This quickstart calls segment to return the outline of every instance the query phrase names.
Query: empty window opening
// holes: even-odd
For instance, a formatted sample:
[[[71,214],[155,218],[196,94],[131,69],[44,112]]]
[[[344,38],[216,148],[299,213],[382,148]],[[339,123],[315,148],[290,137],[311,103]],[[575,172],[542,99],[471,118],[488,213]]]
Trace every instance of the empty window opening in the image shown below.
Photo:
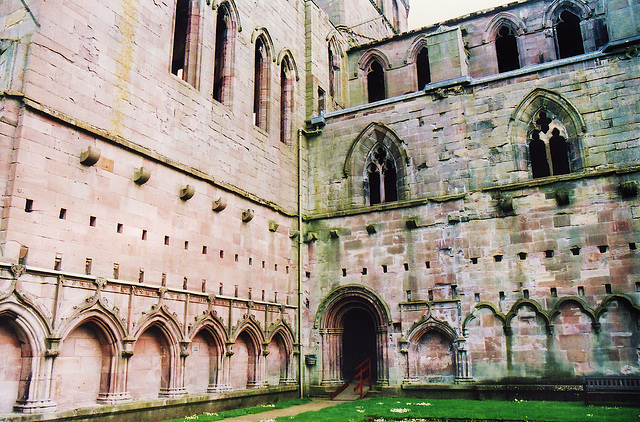
[[[505,293],[504,291],[500,291],[499,294],[499,300],[503,301],[506,298]]]
[[[206,279],[202,279],[201,286],[201,292],[204,293],[206,292]]]
[[[142,230],[141,239],[142,240],[146,241],[147,239],[147,230]]]
[[[606,253],[608,251],[609,247],[608,245],[599,245],[598,248],[600,253]]]
[[[205,255],[206,255],[208,251],[208,247],[205,245],[203,245],[202,248],[202,254]]]
[[[423,90],[431,81],[431,80],[428,51],[426,47],[423,47],[419,52],[416,57],[416,66],[418,85],[418,90]]]
[[[253,262],[252,257],[250,257],[249,256],[248,261],[248,263],[251,267]]]
[[[265,289],[261,290],[261,300],[264,301],[265,299],[265,290],[263,290]]]
[[[261,265],[264,270],[266,267],[266,261],[262,261]]]
[[[183,290],[188,290],[188,279],[189,278],[185,277],[183,279],[183,287],[182,285]]]
[[[123,232],[123,225],[122,223],[118,223],[117,226],[117,233],[122,234]]]
[[[278,292],[274,292],[274,302],[276,302],[277,304],[278,298]]]
[[[407,263],[405,263],[403,264],[404,268],[405,271],[409,271],[409,264]]]
[[[61,208],[59,214],[59,219],[66,219],[67,210],[65,208]]]
[[[388,268],[387,265],[382,265],[382,269],[383,273],[387,273],[388,272]]]
[[[96,220],[97,220],[95,216],[90,216],[90,221],[89,223],[91,227],[95,227],[96,225]]]
[[[139,283],[143,283],[144,281],[144,269],[140,268],[142,269],[139,269],[138,281]]]
[[[188,82],[193,84],[195,80],[195,59],[197,48],[197,41],[196,37],[197,31],[197,14],[192,15],[192,4],[190,0],[177,0],[176,4],[174,26],[174,34],[172,56],[171,73]]]
[[[269,77],[268,73],[269,65],[269,60],[267,48],[262,36],[257,38],[255,50],[254,89],[254,96],[253,115],[254,125],[264,130],[267,130],[267,107],[269,99]]]
[[[289,274],[289,266],[286,266],[285,269],[285,273],[288,274]]]
[[[548,258],[552,258],[554,255],[554,250],[545,250],[545,257]]]
[[[636,288],[636,292],[639,293],[640,293],[640,282],[636,282],[635,284]]]
[[[248,291],[247,298],[250,299],[252,299],[252,288],[250,287],[249,286]]]
[[[429,301],[433,301],[434,299],[434,294],[433,290],[428,290],[428,299]]]
[[[456,299],[458,297],[457,286],[455,285],[451,285],[451,297],[452,299]]]
[[[91,275],[92,263],[92,259],[90,258],[86,258],[85,263],[85,275]]]
[[[411,302],[412,300],[412,292],[411,290],[407,290],[406,293],[406,298],[407,302]]]
[[[54,264],[54,270],[59,271],[61,271],[62,258],[62,254],[57,254],[55,255]]]
[[[240,255],[236,254],[234,256],[234,261],[237,262],[239,261],[239,256]]]
[[[340,69],[339,54],[334,52],[334,48],[331,44],[328,49],[329,78],[329,95],[335,98],[337,95],[339,98],[340,83],[339,85],[340,77]]]
[[[161,286],[165,287],[166,286],[167,278],[166,273],[162,273],[161,276]]]
[[[280,107],[280,136],[281,142],[288,145],[291,144],[293,116],[293,99],[294,79],[293,70],[290,59],[285,56],[281,63],[281,75],[280,80],[281,84]]]
[[[432,268],[431,267],[430,261],[426,261],[425,263],[425,267],[428,269]]]
[[[583,296],[585,295],[585,291],[583,286],[578,286],[577,291],[579,296]]]
[[[229,8],[227,3],[223,3],[218,9],[217,13],[214,72],[213,99],[224,104],[229,104],[229,95],[231,79],[231,71],[232,43],[234,34],[233,25]]]
[[[345,277],[347,276],[347,271],[344,267],[342,270],[342,276]]]
[[[580,254],[580,247],[575,246],[569,249],[571,250],[572,255],[577,256]]]
[[[224,257],[224,250],[220,250],[219,252],[219,256],[222,260]]]
[[[525,299],[529,299],[529,291],[528,289],[524,289],[523,292],[523,298]]]
[[[494,255],[494,262],[501,262],[503,258],[503,255],[497,254],[499,255]]]
[[[392,25],[396,32],[399,32],[400,28],[399,11],[397,0],[392,0]]]
[[[31,199],[27,199],[26,198],[24,211],[28,213],[32,212],[33,210],[33,200]]]
[[[475,302],[479,302],[480,300],[480,293],[475,293],[474,296],[474,300]]]
[[[236,297],[237,299],[238,295],[238,285],[234,285],[234,297]]]
[[[569,159],[570,151],[570,146],[566,136],[566,129],[560,121],[551,117],[543,110],[535,121],[535,125],[533,129],[530,133],[530,139],[528,142],[530,161],[532,172],[534,178],[544,177],[553,175],[570,174],[570,169]]]
[[[580,18],[566,9],[560,13],[556,27],[556,37],[559,59],[566,58],[584,54],[584,48],[580,25]]]
[[[326,103],[325,92],[322,88],[318,87],[318,110],[317,110],[319,115],[323,115],[325,113],[326,109]]]
[[[555,287],[551,287],[550,289],[550,293],[552,297],[557,297],[557,288]]]
[[[478,257],[472,257],[470,260],[471,263],[475,265],[476,264],[478,263]]]
[[[495,41],[495,45],[497,57],[499,73],[515,70],[520,68],[519,56],[517,43],[517,39],[512,28],[506,25],[502,25],[499,29]]]
[[[307,279],[311,278],[311,272],[307,272],[309,271],[305,272],[305,276]]]
[[[362,275],[367,275],[367,268],[365,267],[363,268],[362,269]]]
[[[608,283],[604,285],[605,287],[605,293],[607,294],[611,294],[612,292],[612,285]]]
[[[168,245],[170,244],[170,240],[169,236],[164,236],[164,245]]]
[[[520,260],[526,260],[527,256],[527,253],[525,252],[522,252],[518,253],[518,256]]]
[[[629,245],[629,249],[632,250],[636,250],[637,248],[637,246],[635,242],[630,242]]]
[[[218,294],[221,295],[223,294],[223,283],[219,283],[219,287]]]
[[[386,97],[385,79],[384,72],[382,65],[377,61],[373,60],[370,65],[367,72],[367,82],[368,102],[373,102],[385,99]]]
[[[274,271],[278,271],[278,264],[274,264]]]
[[[114,279],[118,279],[119,277],[119,265],[118,263],[114,263],[113,268],[113,277]]]
[[[380,145],[374,149],[368,158],[366,167],[368,176],[369,201],[371,205],[387,202],[397,201],[397,175],[394,161],[384,146]]]
[[[184,243],[184,249],[187,250],[189,249],[189,243],[190,242],[186,241]]]

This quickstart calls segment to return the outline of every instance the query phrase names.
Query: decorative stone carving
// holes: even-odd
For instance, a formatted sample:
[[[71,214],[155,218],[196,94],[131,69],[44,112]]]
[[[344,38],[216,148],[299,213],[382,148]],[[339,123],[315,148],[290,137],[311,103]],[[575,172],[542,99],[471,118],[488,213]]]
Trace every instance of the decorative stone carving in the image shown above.
[[[254,211],[250,209],[248,209],[242,212],[242,221],[243,223],[247,223],[251,221],[254,217]]]
[[[144,184],[150,179],[151,173],[149,169],[144,167],[140,167],[140,168],[135,170],[133,180],[136,184],[140,185]]]
[[[184,201],[186,201],[190,199],[194,196],[195,192],[195,188],[191,185],[187,185],[181,189],[180,192],[180,199]]]
[[[227,204],[227,200],[223,197],[219,197],[217,200],[213,201],[212,208],[213,212],[220,212],[224,210],[226,208]]]

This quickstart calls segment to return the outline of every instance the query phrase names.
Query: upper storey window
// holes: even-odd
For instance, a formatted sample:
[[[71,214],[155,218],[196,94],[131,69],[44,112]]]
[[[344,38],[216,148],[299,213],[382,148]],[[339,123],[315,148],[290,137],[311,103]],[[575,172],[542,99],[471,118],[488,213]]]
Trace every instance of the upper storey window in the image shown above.
[[[290,144],[292,132],[293,108],[294,71],[290,59],[286,56],[282,59],[281,66],[281,73],[280,81],[281,85],[280,108],[281,106],[280,115],[281,141],[286,144]]]
[[[191,0],[177,0],[176,4],[174,26],[174,34],[171,64],[171,73],[191,84],[195,86],[196,78],[196,64],[198,21],[198,14],[194,12]]]
[[[387,202],[397,201],[398,197],[397,184],[397,174],[394,162],[389,153],[383,145],[377,145],[371,152],[367,160],[366,169],[367,173],[369,196],[369,203],[372,205]]]
[[[498,65],[498,71],[501,73],[519,69],[520,67],[517,39],[513,30],[510,26],[504,24],[498,29],[495,41],[495,43]]]
[[[368,102],[375,102],[386,98],[385,77],[383,67],[377,60],[373,60],[369,66],[367,73],[367,84]]]
[[[559,58],[566,58],[584,54],[584,47],[580,24],[580,18],[566,9],[560,13],[555,29],[557,45]]]
[[[231,76],[234,38],[235,34],[235,26],[228,3],[225,2],[218,7],[216,23],[215,57],[214,72],[213,99],[224,104],[229,104],[230,100]]]
[[[567,141],[567,131],[563,124],[557,119],[553,118],[543,111],[538,116],[529,135],[530,139],[528,143],[529,147],[529,154],[532,176],[536,178],[570,173],[569,154],[569,144]]]
[[[261,36],[256,39],[255,52],[254,87],[253,118],[254,124],[263,130],[267,130],[268,107],[269,97],[269,55],[266,43],[263,37]]]
[[[400,28],[399,13],[399,9],[398,5],[397,0],[392,0],[392,24],[394,29],[399,32]]]
[[[416,66],[418,85],[418,90],[423,90],[427,84],[431,83],[431,76],[428,51],[426,47],[422,47],[416,57]]]

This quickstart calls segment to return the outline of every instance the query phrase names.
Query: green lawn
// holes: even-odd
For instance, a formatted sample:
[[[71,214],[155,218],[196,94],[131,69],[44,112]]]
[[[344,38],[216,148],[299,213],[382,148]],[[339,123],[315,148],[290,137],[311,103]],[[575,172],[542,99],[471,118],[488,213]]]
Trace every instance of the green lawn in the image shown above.
[[[212,413],[204,413],[206,414],[188,416],[184,418],[176,419],[167,422],[185,422],[194,420],[200,422],[206,422],[219,421],[224,419],[236,417],[249,414],[254,414],[276,409],[281,409],[307,403],[311,401],[310,397],[309,398],[298,399],[283,401],[265,405],[246,408],[236,409]]]
[[[348,402],[316,412],[307,412],[294,417],[286,417],[276,418],[277,422],[289,421],[304,422],[339,422],[372,421],[376,422],[391,421],[409,421],[434,420],[451,418],[467,420],[472,419],[499,421],[546,421],[569,422],[601,421],[622,422],[640,421],[640,407],[624,407],[586,406],[579,402],[503,401],[445,400],[383,398],[374,398],[367,400]]]
[[[450,419],[468,421],[477,420],[500,421],[526,421],[579,422],[603,421],[620,422],[640,422],[640,407],[586,406],[580,402],[505,401],[443,400],[387,398],[374,398],[350,402],[346,402],[315,412],[306,412],[298,415],[276,418],[277,422],[293,421],[298,422],[375,422],[398,421],[413,422],[446,420]],[[194,420],[200,422],[218,421],[223,419],[306,403],[310,399],[298,399],[274,404],[202,415],[195,415],[182,419],[176,419],[171,422],[185,422]]]

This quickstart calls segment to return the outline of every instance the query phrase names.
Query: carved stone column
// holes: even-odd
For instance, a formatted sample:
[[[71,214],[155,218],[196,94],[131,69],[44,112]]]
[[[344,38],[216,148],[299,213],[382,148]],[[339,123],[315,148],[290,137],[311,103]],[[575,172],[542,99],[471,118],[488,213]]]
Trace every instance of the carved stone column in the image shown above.
[[[343,328],[327,328],[320,331],[322,338],[322,354],[323,376],[321,385],[326,386],[337,386],[342,384],[340,363],[342,355],[342,342]]]

